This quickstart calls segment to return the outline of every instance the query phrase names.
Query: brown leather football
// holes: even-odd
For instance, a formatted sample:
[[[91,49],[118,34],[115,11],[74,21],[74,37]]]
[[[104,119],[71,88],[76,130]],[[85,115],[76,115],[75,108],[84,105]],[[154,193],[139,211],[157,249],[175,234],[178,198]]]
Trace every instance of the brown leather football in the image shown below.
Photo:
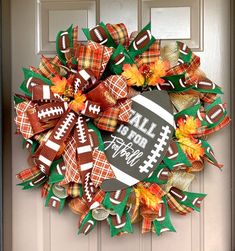
[[[152,37],[150,30],[146,30],[138,34],[138,36],[134,39],[133,43],[133,47],[135,50],[139,50],[144,48],[150,41]]]
[[[92,41],[97,42],[95,43],[105,44],[108,40],[108,38],[105,30],[102,26],[98,25],[93,28],[89,30]]]
[[[221,104],[213,106],[210,110],[206,112],[206,120],[209,124],[213,124],[219,122],[222,118],[224,115],[224,109],[222,105]]]

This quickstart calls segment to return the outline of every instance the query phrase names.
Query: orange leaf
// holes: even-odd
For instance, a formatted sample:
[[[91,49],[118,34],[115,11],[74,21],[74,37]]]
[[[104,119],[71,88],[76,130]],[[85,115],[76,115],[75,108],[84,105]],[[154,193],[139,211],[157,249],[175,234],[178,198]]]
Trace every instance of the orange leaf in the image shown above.
[[[157,59],[155,62],[155,63],[150,64],[149,69],[150,67],[150,73],[148,79],[147,77],[147,81],[148,85],[153,85],[153,86],[164,83],[164,80],[161,78],[164,77],[166,74],[166,72],[169,67],[169,65],[168,61],[164,61],[160,59]]]
[[[161,199],[161,197],[165,194],[161,193],[157,194],[158,193],[152,193],[152,191],[144,186],[143,184],[139,183],[135,189],[136,196],[141,202],[142,203],[147,207],[152,210],[157,211],[158,211],[160,205]]]
[[[123,70],[122,77],[123,75],[126,79],[128,86],[143,86],[145,82],[145,78],[143,76],[139,71],[136,65],[134,64],[132,65],[128,64],[124,64],[123,66]]]
[[[186,120],[182,119],[179,119],[178,124],[178,128],[176,130],[176,137],[179,138],[186,137],[190,137],[197,133],[197,130],[201,127],[201,123],[199,119],[191,116],[188,116]]]
[[[178,128],[176,128],[175,134],[182,149],[188,156],[190,159],[195,160],[200,160],[204,155],[204,147],[203,149],[200,142],[199,144],[197,139],[194,139],[194,135],[196,134],[201,125],[200,119],[189,116],[186,120],[182,119],[179,119],[178,124]]]
[[[182,149],[188,156],[191,160],[199,160],[203,157],[205,152],[204,148],[202,148],[201,143],[198,143],[197,140],[196,140],[192,138],[188,138],[184,137],[186,138],[181,138],[177,141],[179,142]]]
[[[67,82],[66,78],[63,77],[62,80],[60,77],[56,76],[57,77],[52,78],[52,82],[54,85],[50,87],[52,92],[55,93],[57,93],[61,95],[64,93]]]
[[[82,111],[85,107],[86,96],[84,94],[83,95],[81,91],[80,91],[74,95],[74,100],[69,103],[69,107],[74,111],[77,112]]]

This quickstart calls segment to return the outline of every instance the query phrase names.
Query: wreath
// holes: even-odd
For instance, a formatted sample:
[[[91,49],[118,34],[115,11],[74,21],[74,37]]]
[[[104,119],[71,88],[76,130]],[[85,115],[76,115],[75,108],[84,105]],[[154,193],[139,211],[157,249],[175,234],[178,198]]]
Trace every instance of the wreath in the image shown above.
[[[24,145],[30,152],[28,160],[30,167],[17,174],[17,178],[22,181],[19,185],[25,190],[39,188],[45,200],[45,206],[54,208],[61,212],[67,202],[72,212],[80,215],[78,233],[88,234],[95,226],[97,222],[106,220],[110,227],[111,236],[133,232],[133,224],[142,220],[142,233],[153,231],[158,235],[166,231],[175,231],[170,219],[170,209],[181,215],[200,210],[201,203],[206,194],[189,192],[188,189],[197,172],[203,171],[206,161],[222,169],[221,164],[216,160],[212,148],[206,140],[208,136],[226,126],[230,121],[224,104],[218,94],[222,94],[221,88],[213,82],[199,69],[200,59],[187,45],[181,42],[170,43],[165,46],[151,34],[151,24],[146,25],[139,33],[134,32],[129,36],[124,24],[105,24],[101,22],[92,29],[82,29],[87,38],[87,43],[77,43],[78,27],[71,26],[65,31],[59,31],[56,40],[57,55],[52,58],[42,57],[38,68],[31,67],[23,69],[24,80],[20,87],[23,95],[16,94],[14,98],[16,114],[15,121],[17,128],[17,133],[23,136]]]

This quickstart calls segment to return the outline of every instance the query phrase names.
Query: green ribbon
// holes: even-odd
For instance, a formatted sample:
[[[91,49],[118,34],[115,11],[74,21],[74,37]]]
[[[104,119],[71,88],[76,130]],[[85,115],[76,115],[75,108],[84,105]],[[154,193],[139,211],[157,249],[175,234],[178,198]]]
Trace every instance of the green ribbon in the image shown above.
[[[110,58],[109,64],[108,66],[110,70],[113,74],[120,75],[122,73],[123,69],[122,69],[124,64],[131,64],[131,65],[135,63],[133,58],[129,55],[128,51],[126,50],[122,44],[119,44],[117,48],[114,51]],[[120,65],[115,65],[113,61],[114,60],[116,56],[121,55],[119,54],[123,54],[124,55],[124,59],[123,63],[119,64]]]
[[[181,42],[177,41],[177,44],[179,52],[179,59],[184,63],[190,63],[192,58],[192,53],[191,49],[187,46],[186,45],[186,50],[188,50],[190,51],[186,54],[185,54],[181,52],[179,46],[180,48],[180,44],[182,44]],[[183,45],[185,45],[184,43]]]
[[[167,180],[161,180],[158,178],[158,174],[160,173],[162,169],[166,167],[167,166],[163,164],[159,164],[155,170],[154,170],[153,174],[149,177],[143,180],[145,182],[155,183],[159,185],[166,184],[167,182]]]
[[[206,157],[214,163],[217,163],[217,161],[214,156],[213,154],[213,150],[209,143],[206,141],[202,139],[200,139],[201,143],[202,143],[202,147],[205,149],[205,153]]]
[[[49,179],[47,178],[45,178],[43,179],[35,185],[33,185],[33,181],[34,183],[40,176],[41,174],[42,176],[42,172],[39,172],[37,176],[29,180],[23,182],[19,184],[17,184],[17,186],[21,186],[22,188],[22,190],[27,190],[40,187],[42,185]]]
[[[72,35],[73,29],[73,25],[72,25],[65,31],[61,31],[57,34],[56,41],[56,50],[59,58],[64,65],[66,65],[66,59],[64,53],[62,52],[61,51],[59,47],[59,40],[60,36],[62,33],[67,31],[68,33],[69,40],[70,46],[71,49],[73,46],[73,33]]]
[[[164,164],[171,170],[173,170],[175,166],[175,165],[180,164],[182,164],[186,166],[192,166],[191,162],[190,162],[185,154],[181,148],[179,143],[177,142],[175,142],[177,146],[178,150],[178,155],[176,159],[169,159],[168,157],[164,157],[163,160]]]
[[[117,46],[109,32],[107,28],[106,29],[106,25],[102,22],[100,22],[99,25],[100,26],[105,30],[106,35],[108,39],[106,43],[104,45],[108,47],[111,47],[116,48]],[[90,29],[86,28],[81,29],[83,30],[83,32],[87,38],[88,40],[92,40],[91,36],[90,35]]]
[[[163,231],[167,231],[176,232],[176,231],[172,224],[170,219],[170,215],[168,206],[166,198],[166,196],[165,194],[162,198],[164,204],[166,208],[166,213],[164,221],[158,221],[157,219],[153,221],[153,224],[156,234],[159,236]]]
[[[98,138],[98,144],[99,142],[98,150],[103,151],[104,151],[104,147],[105,149],[102,137],[100,131],[94,124],[91,120],[88,122],[88,128],[93,130],[96,134]]]
[[[183,194],[187,196],[187,199],[185,201],[181,201],[176,197],[174,195],[174,197],[178,203],[179,203],[186,206],[191,208],[197,211],[198,212],[200,212],[200,207],[196,207],[193,203],[196,199],[201,199],[205,197],[206,195],[207,194],[199,193],[195,193],[191,192],[181,191]]]
[[[66,198],[59,198],[55,195],[54,194],[52,188],[54,187],[52,186],[51,185],[47,195],[45,205],[45,207],[48,207],[49,205],[50,199],[53,197],[57,198],[60,202],[60,206],[58,211],[60,212],[58,213],[61,213],[65,205]]]
[[[133,232],[133,228],[132,226],[130,217],[128,212],[126,210],[124,213],[126,217],[126,224],[121,228],[115,228],[115,227],[112,223],[112,217],[110,214],[107,220],[110,226],[110,233],[112,237],[115,236],[120,233],[125,232],[131,233]]]
[[[91,230],[93,230],[97,222],[92,216],[92,211],[90,210],[86,215],[83,220],[79,228],[78,233],[79,234],[81,233],[83,228],[88,221],[90,220],[94,223],[92,227],[91,226]],[[86,233],[85,234],[86,236]]]
[[[221,98],[217,98],[216,100],[205,108],[206,113],[212,108],[217,105],[222,105],[222,101]],[[227,112],[224,108],[224,114],[219,121],[215,122],[217,123],[210,124],[205,121],[207,123],[207,127],[211,129],[212,128],[216,127],[217,125],[221,123],[227,114]]]
[[[222,88],[217,85],[216,84],[214,89],[207,90],[198,88],[199,87],[194,86],[193,89],[202,93],[206,93],[219,94],[223,94],[222,90],[220,89]]]
[[[14,95],[13,99],[14,97],[14,101],[15,107],[18,103],[19,104],[25,101],[25,99],[23,99],[23,98],[16,95]]]
[[[38,141],[37,141],[33,139],[29,139],[32,141],[31,154],[33,155],[37,149],[39,144]],[[24,139],[23,138],[22,143],[23,147],[25,147],[26,143],[27,145],[28,140]]]
[[[192,89],[192,86],[185,86],[185,74],[181,74],[179,75],[175,75],[162,77],[162,79],[163,79],[168,83],[173,84],[174,88],[171,90],[166,90],[169,92],[182,92],[187,90]]]
[[[126,189],[126,193],[124,199],[117,205],[113,205],[110,200],[110,192],[106,192],[103,202],[104,207],[108,209],[112,210],[116,213],[121,217],[125,209],[127,202],[128,199],[132,189],[131,187],[130,187]]]
[[[51,86],[52,84],[50,80],[46,78],[41,75],[30,70],[25,68],[23,68],[24,77],[25,79],[21,85],[20,86],[20,90],[25,94],[30,97],[32,97],[32,95],[29,91],[26,84],[27,84],[28,79],[32,77],[37,78],[43,81],[45,85],[49,85]]]
[[[191,117],[196,117],[197,115],[197,113],[201,106],[201,104],[196,104],[198,105],[195,105],[191,107],[185,109],[174,115],[175,120],[177,120],[180,116],[184,115],[193,116]]]
[[[60,182],[64,179],[64,175],[62,175],[56,172],[56,166],[64,160],[61,157],[60,159],[53,161],[52,165],[51,165],[50,169],[49,184],[52,184]]]
[[[133,45],[135,41],[135,39],[133,40],[128,48],[129,54],[132,58],[135,58],[136,56],[141,54],[147,50],[156,40],[152,34],[151,36],[151,40],[148,42],[149,43],[142,48],[143,49],[135,50]],[[136,37],[137,37],[141,34],[146,31],[150,31],[151,33],[151,23],[148,23],[138,34]]]

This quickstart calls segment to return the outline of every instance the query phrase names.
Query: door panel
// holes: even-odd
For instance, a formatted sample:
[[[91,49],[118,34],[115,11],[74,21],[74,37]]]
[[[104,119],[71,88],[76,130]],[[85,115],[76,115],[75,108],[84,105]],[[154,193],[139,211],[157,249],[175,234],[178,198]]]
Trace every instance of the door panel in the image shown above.
[[[44,207],[44,202],[40,197],[39,191],[22,191],[16,186],[15,174],[28,166],[27,161],[27,152],[21,148],[21,138],[14,135],[15,125],[12,129],[13,144],[12,149],[12,161],[13,165],[12,176],[13,217],[12,238],[13,251],[53,251],[68,250],[73,251],[77,250],[92,251],[127,250],[146,251],[155,250],[208,251],[230,251],[231,236],[230,231],[231,227],[230,182],[231,171],[230,156],[230,131],[229,127],[212,137],[209,141],[213,147],[219,160],[224,163],[223,173],[211,166],[206,167],[204,174],[198,175],[192,186],[192,191],[204,192],[208,194],[205,200],[200,214],[196,213],[183,217],[172,213],[172,221],[178,233],[166,233],[160,237],[151,234],[141,235],[140,226],[136,225],[134,234],[111,238],[109,234],[109,229],[106,224],[100,224],[89,236],[77,235],[77,227],[78,217],[67,208],[60,215],[56,212]],[[199,37],[198,49],[205,47],[203,51],[197,53],[201,58],[202,68],[210,78],[222,86],[225,93],[224,98],[229,108],[230,100],[230,62],[229,15],[230,5],[229,0],[205,0],[200,11],[204,11],[204,22],[198,17],[199,27],[204,28],[197,34],[202,34],[204,47]],[[38,6],[42,2],[46,5],[48,1],[24,0],[11,0],[11,29],[12,35],[11,39],[12,51],[12,89],[14,93],[18,91],[19,85],[23,79],[21,67],[38,66],[40,56],[36,53],[42,51],[48,56],[54,52],[53,41],[43,44],[40,35],[36,32],[40,31],[49,38],[47,23],[43,22],[43,26]],[[117,6],[119,12],[123,10],[132,18],[130,23],[125,15],[123,19],[127,21],[130,28],[140,27],[145,24],[149,13],[142,13],[153,1],[141,1],[133,0],[128,2],[130,10],[129,14],[124,1],[115,0],[111,1],[104,0],[90,1],[54,0],[49,2],[55,10],[58,3],[58,9],[68,11],[70,6],[75,6],[78,11],[81,6],[89,11],[87,23],[95,23],[94,18],[108,22],[112,22],[112,14],[115,15],[115,8],[107,8],[108,3],[112,1],[111,6]],[[167,0],[165,4],[172,5],[172,1]],[[117,22],[119,17],[115,16],[113,20]]]

